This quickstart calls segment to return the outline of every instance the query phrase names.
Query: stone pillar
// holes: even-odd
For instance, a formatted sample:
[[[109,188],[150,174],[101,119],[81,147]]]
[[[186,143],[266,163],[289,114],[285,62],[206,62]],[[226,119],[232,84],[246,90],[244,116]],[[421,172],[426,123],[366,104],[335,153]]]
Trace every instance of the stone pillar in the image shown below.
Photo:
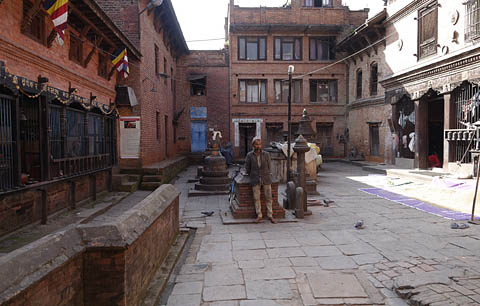
[[[444,130],[451,129],[455,128],[455,119],[454,104],[451,100],[451,93],[444,93]],[[443,161],[443,169],[448,172],[448,163],[454,161],[453,143],[448,141],[444,140]]]
[[[415,167],[422,169],[426,169],[429,167],[428,160],[428,101],[417,100],[413,103],[415,103]]]
[[[261,125],[261,121],[256,121],[256,137],[262,138],[262,132]]]
[[[297,178],[296,187],[302,187],[304,191],[303,204],[305,216],[312,213],[307,211],[307,203],[306,180],[305,156],[305,153],[309,151],[310,149],[307,142],[301,134],[296,140],[293,149],[297,154]]]

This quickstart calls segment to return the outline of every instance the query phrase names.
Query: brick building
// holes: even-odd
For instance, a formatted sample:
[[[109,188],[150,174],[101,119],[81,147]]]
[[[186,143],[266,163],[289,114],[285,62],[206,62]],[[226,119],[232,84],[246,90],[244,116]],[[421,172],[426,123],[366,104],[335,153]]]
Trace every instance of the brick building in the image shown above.
[[[68,206],[75,207],[76,202],[95,196],[97,192],[107,190],[111,176],[111,168],[116,163],[117,149],[117,126],[115,104],[117,76],[110,60],[110,54],[126,46],[132,65],[137,65],[141,54],[92,0],[70,0],[68,23],[63,47],[56,42],[52,22],[38,1],[26,0],[0,0],[0,14],[2,18],[0,29],[0,235],[9,232],[23,225],[39,220],[46,221],[48,215]]]
[[[392,118],[398,141],[393,148],[400,158],[410,158],[412,168],[429,168],[428,156],[436,151],[442,162],[444,169],[453,172],[458,168],[455,162],[468,163],[471,170],[471,157],[468,151],[476,146],[475,142],[471,144],[472,132],[467,126],[480,119],[478,108],[480,103],[478,85],[480,81],[480,50],[478,46],[480,15],[478,14],[479,0],[470,0],[462,2],[442,0],[389,0],[387,8],[388,16],[384,23],[386,28],[386,41],[385,56],[387,73],[381,82],[386,91],[386,103],[392,104]],[[406,157],[403,143],[410,143],[414,136],[414,142]]]
[[[230,64],[230,138],[235,147],[236,155],[242,157],[250,150],[250,142],[255,135],[261,136],[265,143],[282,140],[287,130],[287,116],[288,78],[287,71],[289,65],[294,65],[292,103],[292,132],[296,132],[304,107],[312,120],[313,129],[317,132],[314,142],[318,143],[324,156],[344,156],[345,107],[346,73],[345,63],[335,63],[340,58],[336,54],[335,45],[342,33],[358,26],[367,18],[368,10],[351,11],[338,0],[311,1],[307,0],[292,0],[290,4],[283,7],[239,7],[230,0],[228,20],[229,24]]]
[[[132,65],[130,77],[120,83],[124,86],[119,89],[119,95],[132,98],[132,92],[137,99],[125,99],[123,105],[119,105],[120,119],[120,144],[119,167],[124,168],[142,168],[159,162],[175,155],[181,149],[177,146],[176,127],[175,120],[182,109],[177,106],[176,91],[177,84],[185,80],[177,80],[177,58],[189,52],[170,0],[164,0],[161,5],[144,10],[150,1],[146,0],[97,0],[100,6],[141,52],[142,58],[138,64]]]
[[[352,159],[363,158],[370,161],[385,162],[392,162],[392,132],[389,127],[392,110],[390,104],[386,105],[384,88],[378,82],[385,74],[385,58],[384,54],[385,44],[385,30],[382,24],[386,17],[386,9],[359,26],[338,44],[337,49],[345,53],[347,69],[347,101],[346,113],[348,133],[346,135],[348,157]]]
[[[222,50],[192,51],[187,55],[180,57],[177,63],[177,78],[180,80],[177,83],[177,109],[179,110],[176,122],[177,126],[177,141],[179,148],[184,152],[204,152],[207,145],[210,130],[214,129],[222,133],[222,140],[223,146],[230,139],[229,108],[229,76],[228,72],[229,68],[229,56],[228,49]]]

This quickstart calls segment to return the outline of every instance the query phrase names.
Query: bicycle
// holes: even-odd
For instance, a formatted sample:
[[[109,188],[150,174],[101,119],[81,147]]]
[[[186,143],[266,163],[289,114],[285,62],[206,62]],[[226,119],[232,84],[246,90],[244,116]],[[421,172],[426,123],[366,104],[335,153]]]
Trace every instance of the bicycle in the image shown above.
[[[236,167],[238,168],[235,171],[230,184],[228,200],[229,201],[229,205],[232,206],[232,205],[235,200],[238,204],[238,200],[237,197],[235,180],[237,176],[241,173],[241,167],[243,167],[239,164],[231,164]]]

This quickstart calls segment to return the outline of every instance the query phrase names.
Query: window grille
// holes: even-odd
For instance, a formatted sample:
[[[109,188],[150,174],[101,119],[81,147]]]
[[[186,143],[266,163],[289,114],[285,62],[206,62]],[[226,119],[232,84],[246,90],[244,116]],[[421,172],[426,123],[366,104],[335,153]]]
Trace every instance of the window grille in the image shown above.
[[[465,17],[466,19],[465,24],[465,40],[471,40],[479,38],[480,34],[480,0],[470,0],[465,3],[466,7],[466,12]]]
[[[67,114],[66,119],[66,157],[76,157],[85,156],[86,152],[85,147],[86,147],[85,132],[85,113],[72,109],[67,109],[66,114]]]
[[[92,114],[88,114],[88,138],[89,146],[88,144],[89,151],[89,155],[96,155],[104,153],[103,142],[103,130],[102,126],[103,122],[101,115]]]
[[[18,175],[15,170],[17,157],[16,159],[17,152],[16,147],[17,147],[16,136],[14,132],[14,108],[13,110],[14,101],[10,98],[6,96],[0,95],[0,192],[11,189],[18,186]]]

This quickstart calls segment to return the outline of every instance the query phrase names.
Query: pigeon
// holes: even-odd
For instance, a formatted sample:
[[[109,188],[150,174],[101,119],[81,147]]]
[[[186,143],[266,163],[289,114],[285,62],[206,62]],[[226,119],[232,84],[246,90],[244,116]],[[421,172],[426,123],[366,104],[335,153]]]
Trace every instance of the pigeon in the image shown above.
[[[363,229],[364,225],[364,221],[362,220],[358,220],[354,225],[355,228],[358,229]]]
[[[323,202],[325,207],[329,207],[329,205],[335,202],[335,201],[327,199],[324,199]]]
[[[212,216],[214,213],[214,211],[203,211],[205,212],[200,212],[203,214],[207,216]]]

